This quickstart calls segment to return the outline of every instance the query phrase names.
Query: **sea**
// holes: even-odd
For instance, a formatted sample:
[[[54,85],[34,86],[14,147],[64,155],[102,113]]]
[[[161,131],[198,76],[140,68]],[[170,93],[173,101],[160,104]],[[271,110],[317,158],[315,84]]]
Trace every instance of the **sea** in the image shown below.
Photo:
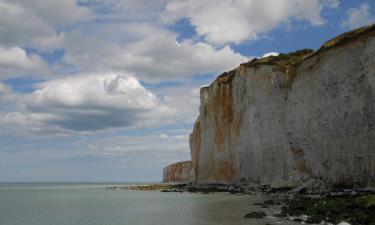
[[[159,191],[113,190],[105,190],[109,186],[119,185],[119,183],[0,183],[0,225],[254,225],[277,224],[292,224],[294,223],[272,216],[268,216],[262,219],[249,219],[243,218],[247,213],[260,210],[272,215],[279,211],[279,207],[262,208],[253,204],[269,199],[263,196],[237,195],[226,193],[201,194],[197,193],[163,193]]]

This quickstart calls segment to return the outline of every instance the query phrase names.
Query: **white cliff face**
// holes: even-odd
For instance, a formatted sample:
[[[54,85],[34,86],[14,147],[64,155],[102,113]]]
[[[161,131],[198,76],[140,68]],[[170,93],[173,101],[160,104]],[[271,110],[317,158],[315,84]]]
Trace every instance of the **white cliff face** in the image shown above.
[[[295,183],[307,178],[321,179],[336,185],[355,186],[375,186],[375,46],[374,27],[364,35],[359,36],[332,48],[327,48],[311,55],[293,67],[283,66],[284,70],[272,63],[250,63],[242,65],[235,70],[220,76],[213,84],[201,90],[201,101],[200,114],[190,138],[193,171],[196,183],[222,183],[245,182],[263,184],[275,184],[289,182]]]
[[[287,132],[287,137],[291,148],[304,157],[307,172],[316,177],[336,183],[350,185],[375,185],[375,78],[375,37],[369,39],[357,41],[343,47],[329,51],[319,56],[308,59],[300,67],[292,90],[288,96],[288,110],[286,114]]]
[[[168,166],[163,169],[163,182],[170,183],[187,183],[191,181],[192,179],[191,175],[192,167],[191,161],[182,161],[184,162],[179,162]]]

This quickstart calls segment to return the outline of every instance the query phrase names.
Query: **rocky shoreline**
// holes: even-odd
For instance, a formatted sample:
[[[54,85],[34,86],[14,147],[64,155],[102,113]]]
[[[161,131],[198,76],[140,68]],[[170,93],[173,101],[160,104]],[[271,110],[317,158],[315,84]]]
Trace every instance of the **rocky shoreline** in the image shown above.
[[[272,187],[269,185],[232,185],[212,184],[202,185],[176,184],[158,183],[147,185],[128,185],[107,187],[106,190],[128,190],[151,191],[182,193],[187,193],[208,194],[220,192],[225,192],[238,195],[261,195],[267,197],[266,201],[254,203],[259,209],[244,215],[244,218],[255,219],[259,219],[268,216],[279,217],[287,220],[304,224],[328,224],[375,225],[375,194],[374,190],[366,189],[343,189],[338,187],[322,190],[314,190],[306,185],[298,188],[288,187]],[[270,207],[278,207],[280,212],[270,215],[262,211]]]

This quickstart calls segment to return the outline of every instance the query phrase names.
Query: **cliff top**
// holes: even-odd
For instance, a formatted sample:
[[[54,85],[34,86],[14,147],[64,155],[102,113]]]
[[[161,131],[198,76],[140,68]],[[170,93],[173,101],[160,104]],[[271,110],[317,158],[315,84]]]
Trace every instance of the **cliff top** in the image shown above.
[[[216,78],[216,79],[213,83],[223,84],[224,83],[229,83],[233,78],[236,73],[236,70],[241,70],[245,68],[254,67],[261,65],[270,65],[275,66],[274,69],[282,72],[287,75],[285,86],[286,89],[289,89],[295,77],[295,71],[298,66],[305,60],[313,56],[321,54],[330,50],[334,48],[341,47],[359,40],[365,40],[370,37],[375,35],[375,24],[363,27],[342,34],[324,43],[319,49],[315,51],[311,49],[304,49],[289,53],[285,54],[281,54],[277,56],[271,56],[263,58],[255,58],[248,62],[240,64],[241,65],[237,68],[228,72],[225,72]],[[204,87],[201,89],[205,89],[209,87]]]
[[[166,167],[166,168],[171,167],[187,167],[191,166],[192,162],[190,161],[182,161],[180,162],[174,163]]]
[[[344,33],[326,42],[315,52],[314,51],[314,55],[320,53],[324,52],[330,49],[348,44],[349,44],[354,41],[363,40],[364,40],[372,36],[375,36],[375,24],[374,24],[367,26],[356,29],[355,30]]]

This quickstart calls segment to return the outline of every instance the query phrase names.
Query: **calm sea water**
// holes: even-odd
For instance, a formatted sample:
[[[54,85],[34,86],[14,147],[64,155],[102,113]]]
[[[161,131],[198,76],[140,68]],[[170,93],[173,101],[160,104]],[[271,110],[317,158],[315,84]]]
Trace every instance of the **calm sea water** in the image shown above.
[[[262,209],[258,206],[254,206],[253,203],[265,200],[262,196],[243,196],[220,193],[206,195],[189,193],[162,193],[158,191],[108,190],[104,188],[114,184],[60,183],[42,183],[6,184],[2,183],[0,187],[0,225],[243,225],[257,225],[277,222],[279,218],[269,217],[259,220],[242,218],[246,214],[255,210],[262,210],[271,214],[278,212],[277,208]],[[278,223],[287,224],[284,220]]]

